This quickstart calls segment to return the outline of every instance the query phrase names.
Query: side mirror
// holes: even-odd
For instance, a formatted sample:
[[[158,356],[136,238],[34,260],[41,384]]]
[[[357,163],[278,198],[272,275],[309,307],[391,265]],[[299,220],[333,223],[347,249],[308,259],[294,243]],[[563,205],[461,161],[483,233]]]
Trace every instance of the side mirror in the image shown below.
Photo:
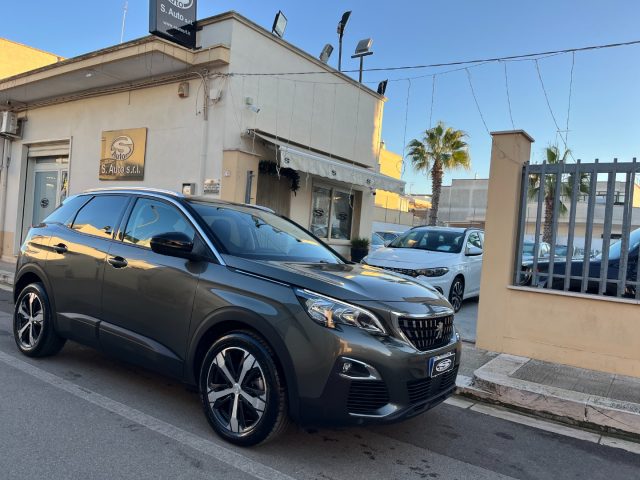
[[[182,232],[167,232],[165,233],[159,234],[151,238],[150,245],[153,252],[163,255],[189,259],[195,259],[195,256],[192,252],[194,245],[192,239]]]
[[[476,246],[472,245],[468,245],[466,248],[465,253],[466,256],[475,256],[482,255],[483,251],[482,249]]]

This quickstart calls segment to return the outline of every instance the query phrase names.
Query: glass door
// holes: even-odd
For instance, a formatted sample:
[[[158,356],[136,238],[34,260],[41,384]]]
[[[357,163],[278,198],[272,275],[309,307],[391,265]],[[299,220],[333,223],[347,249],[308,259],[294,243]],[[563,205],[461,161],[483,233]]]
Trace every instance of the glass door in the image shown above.
[[[32,220],[32,225],[36,225],[42,222],[58,205],[60,189],[59,187],[60,173],[57,169],[50,171],[36,171],[34,182],[34,198]]]

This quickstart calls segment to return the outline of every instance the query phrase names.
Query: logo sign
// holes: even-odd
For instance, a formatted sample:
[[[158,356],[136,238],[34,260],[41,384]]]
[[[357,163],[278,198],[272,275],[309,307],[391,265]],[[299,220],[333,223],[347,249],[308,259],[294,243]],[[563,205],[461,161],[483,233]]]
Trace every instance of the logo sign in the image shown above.
[[[143,180],[144,174],[147,129],[145,128],[123,130],[107,131],[102,132],[102,143],[99,176],[99,180]]]
[[[450,368],[452,364],[453,363],[451,359],[447,358],[435,364],[435,368],[436,372],[440,373],[444,372]]]
[[[196,46],[196,20],[197,0],[150,0],[150,14],[149,31],[150,33],[164,38],[180,45],[194,50]]]

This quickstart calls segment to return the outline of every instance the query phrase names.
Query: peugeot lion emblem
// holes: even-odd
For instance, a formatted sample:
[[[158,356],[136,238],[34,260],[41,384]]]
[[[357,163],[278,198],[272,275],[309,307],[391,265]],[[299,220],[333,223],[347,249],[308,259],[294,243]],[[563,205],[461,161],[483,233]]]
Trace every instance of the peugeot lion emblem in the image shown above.
[[[444,323],[441,321],[437,323],[436,330],[436,339],[441,339],[443,336]]]

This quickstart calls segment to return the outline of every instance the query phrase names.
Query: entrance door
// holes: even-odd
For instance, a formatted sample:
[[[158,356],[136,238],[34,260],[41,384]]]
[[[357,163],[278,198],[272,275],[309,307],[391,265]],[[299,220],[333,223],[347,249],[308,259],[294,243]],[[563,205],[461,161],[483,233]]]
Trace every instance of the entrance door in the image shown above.
[[[30,159],[29,167],[33,169],[29,176],[28,185],[28,200],[25,206],[23,221],[23,239],[30,226],[41,223],[66,197],[68,192],[68,180],[69,174],[67,157],[41,157],[41,158]]]

